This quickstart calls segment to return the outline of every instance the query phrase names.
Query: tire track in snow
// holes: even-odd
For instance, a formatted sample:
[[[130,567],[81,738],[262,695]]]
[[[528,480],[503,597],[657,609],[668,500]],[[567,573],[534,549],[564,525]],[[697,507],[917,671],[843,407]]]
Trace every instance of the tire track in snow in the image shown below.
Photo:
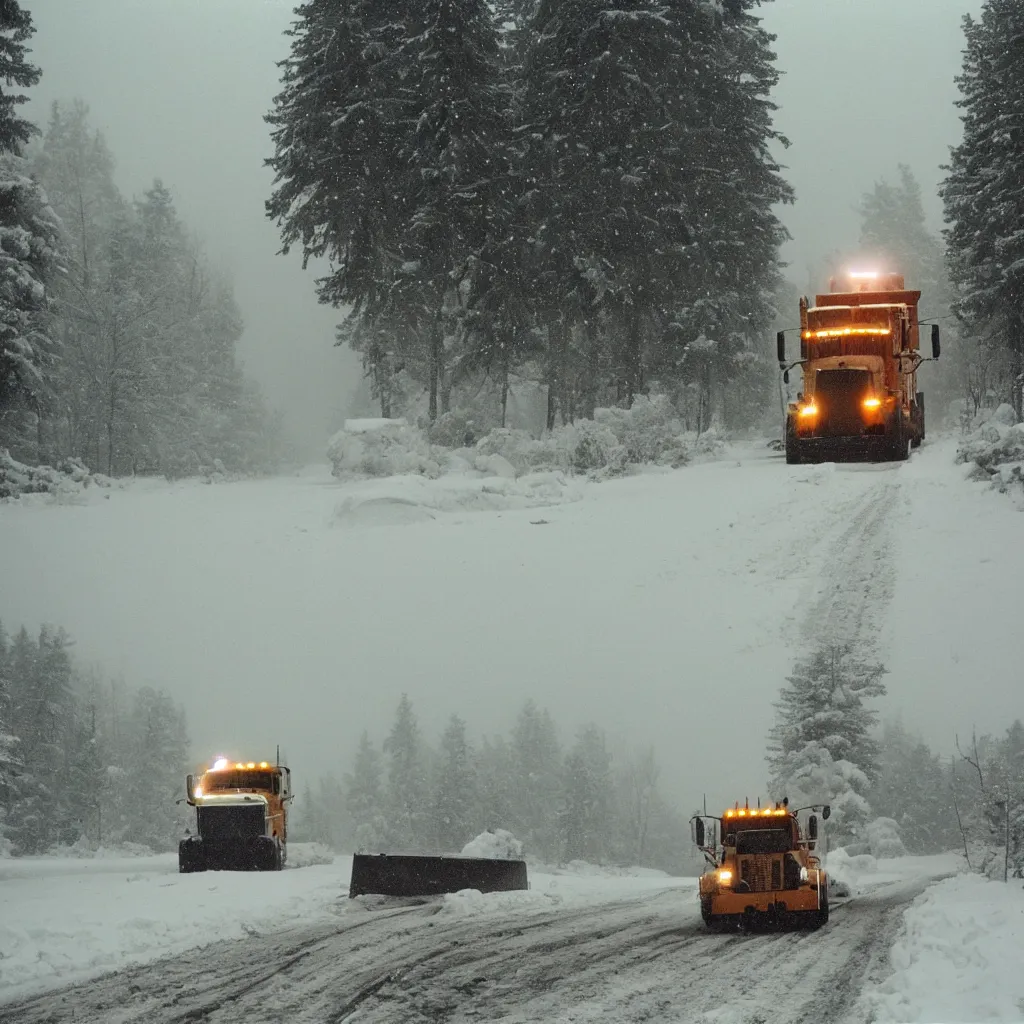
[[[886,479],[870,488],[853,506],[849,523],[819,557],[819,591],[811,607],[804,617],[800,632],[803,645],[810,650],[847,644],[865,655],[877,654],[882,624],[895,590],[894,539],[894,521],[898,513],[900,485],[898,480]]]
[[[165,1024],[203,1021],[212,1024],[437,1024],[472,1024],[500,1019],[508,1024],[640,1024],[648,1021],[723,1024],[852,1024],[863,985],[885,976],[889,949],[905,908],[930,882],[923,880],[863,896],[835,909],[832,922],[820,931],[716,934],[704,930],[691,890],[665,889],[643,899],[575,910],[495,913],[452,919],[427,906],[400,914],[376,912],[353,925],[227,942],[0,1009],[4,1024],[92,1024]]]

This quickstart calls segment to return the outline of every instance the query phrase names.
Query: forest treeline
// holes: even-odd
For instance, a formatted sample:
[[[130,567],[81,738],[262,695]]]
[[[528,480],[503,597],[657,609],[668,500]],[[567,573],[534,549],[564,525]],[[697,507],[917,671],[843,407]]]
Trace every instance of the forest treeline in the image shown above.
[[[244,377],[235,352],[244,327],[228,278],[207,259],[200,242],[178,215],[168,186],[156,179],[141,197],[125,198],[114,182],[114,159],[101,133],[90,126],[87,107],[80,101],[53,105],[43,130],[19,115],[26,96],[12,93],[0,105],[0,445],[23,463],[56,465],[77,458],[93,471],[110,475],[143,474],[186,475],[216,469],[239,472],[273,469],[287,453],[279,416],[272,412],[256,385]],[[42,72],[28,61],[26,43],[33,33],[30,14],[13,1],[0,10],[7,85],[24,89],[36,84]]]
[[[547,428],[657,389],[672,396],[691,429],[705,429],[715,414],[740,427],[759,418],[774,392],[769,337],[781,284],[779,246],[787,236],[775,209],[793,198],[773,154],[787,144],[773,128],[771,91],[778,78],[769,35],[756,15],[757,0],[712,4],[697,0],[581,0],[567,5],[545,0],[310,1],[297,8],[280,92],[270,113],[276,178],[267,213],[280,227],[285,249],[300,248],[304,259],[326,257],[331,270],[316,283],[321,301],[348,310],[338,336],[361,353],[381,416],[399,415],[423,392],[429,422],[484,390],[503,425],[510,385],[528,380],[547,389]]]
[[[189,744],[184,710],[165,694],[150,687],[135,688],[106,678],[74,661],[72,641],[63,629],[44,625],[35,636],[23,627],[10,636],[0,623],[0,856],[38,854],[60,847],[77,846],[85,850],[132,844],[154,851],[174,850],[187,822],[177,801],[183,794],[183,779],[189,768]]]

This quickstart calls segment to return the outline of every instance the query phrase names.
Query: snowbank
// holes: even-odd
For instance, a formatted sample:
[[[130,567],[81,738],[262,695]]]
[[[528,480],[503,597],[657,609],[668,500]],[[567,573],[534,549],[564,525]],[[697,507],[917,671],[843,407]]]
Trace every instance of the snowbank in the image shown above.
[[[522,857],[523,849],[522,843],[509,831],[502,829],[486,830],[466,844],[461,851],[460,856],[470,858],[502,859],[517,860]]]
[[[954,853],[924,856],[905,856],[893,858],[878,858],[870,854],[851,855],[844,848],[827,853],[825,860],[825,866],[831,882],[849,890],[848,895],[861,895],[890,884],[924,878],[942,878],[963,871],[963,858]]]
[[[6,449],[0,449],[0,500],[34,493],[47,494],[59,502],[73,502],[80,497],[84,490],[91,487],[109,488],[113,482],[109,477],[93,473],[78,459],[70,458],[62,460],[56,467],[44,466],[29,466],[14,460]]]
[[[332,864],[336,856],[330,848],[321,843],[315,842],[311,843],[289,843],[287,851],[287,862],[286,867],[290,869]]]
[[[361,487],[341,500],[335,508],[334,521],[340,525],[393,525],[433,520],[441,513],[476,511],[496,511],[554,506],[580,500],[584,496],[581,487],[560,472],[532,474],[518,479],[496,476],[478,478],[451,476],[436,481],[414,476],[395,477]]]
[[[890,957],[894,975],[868,990],[862,998],[866,1018],[880,1024],[942,1021],[947,1024],[974,1022],[1021,1021],[1024,1017],[1024,972],[1020,971],[1024,943],[1024,889],[1019,882],[1009,885],[964,874],[939,883],[920,897],[904,915],[904,932],[894,945]]]
[[[1002,493],[1014,491],[1021,495],[1024,491],[1024,423],[1017,423],[1014,411],[1010,405],[1003,404],[985,418],[977,423],[973,431],[961,444],[957,453],[957,462],[972,464],[971,479],[989,481],[993,487]]]
[[[716,434],[699,436],[685,432],[666,396],[639,397],[630,409],[597,409],[594,418],[558,427],[538,440],[522,430],[497,427],[475,442],[469,422],[451,414],[427,432],[402,420],[351,420],[328,442],[328,454],[336,478],[383,477],[411,474],[433,479],[450,474],[515,478],[539,472],[581,473],[600,478],[621,474],[631,467],[646,465],[677,467],[687,464],[695,456],[707,457],[721,451],[723,444]]]

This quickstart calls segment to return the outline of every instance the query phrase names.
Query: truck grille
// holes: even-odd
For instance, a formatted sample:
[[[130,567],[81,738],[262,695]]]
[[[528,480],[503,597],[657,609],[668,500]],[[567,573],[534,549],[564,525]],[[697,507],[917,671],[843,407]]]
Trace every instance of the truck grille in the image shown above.
[[[781,859],[776,857],[769,858],[763,857],[741,857],[739,863],[740,879],[749,887],[749,891],[756,892],[777,891],[782,889],[782,866]]]
[[[230,841],[266,835],[265,806],[261,801],[246,805],[214,806],[201,806],[197,807],[199,835],[205,840],[216,841]]]

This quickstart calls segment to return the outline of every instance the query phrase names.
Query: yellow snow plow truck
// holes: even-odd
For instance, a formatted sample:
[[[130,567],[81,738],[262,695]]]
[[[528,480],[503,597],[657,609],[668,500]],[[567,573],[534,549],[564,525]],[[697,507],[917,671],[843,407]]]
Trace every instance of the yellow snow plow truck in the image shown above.
[[[290,769],[281,765],[264,762],[233,762],[218,756],[207,770],[187,777],[187,803],[196,808],[196,833],[181,840],[179,844],[179,871],[184,873],[216,869],[239,870],[282,870],[287,854],[287,806],[291,798]]]
[[[699,879],[699,895],[702,918],[709,928],[717,930],[766,922],[782,925],[821,927],[829,920],[828,880],[816,852],[819,835],[819,815],[826,820],[831,812],[829,805],[816,805],[791,810],[786,800],[773,806],[752,808],[736,806],[725,811],[721,817],[698,815],[691,819],[694,842],[703,854],[709,868]],[[804,828],[800,822],[800,812],[810,812]]]

